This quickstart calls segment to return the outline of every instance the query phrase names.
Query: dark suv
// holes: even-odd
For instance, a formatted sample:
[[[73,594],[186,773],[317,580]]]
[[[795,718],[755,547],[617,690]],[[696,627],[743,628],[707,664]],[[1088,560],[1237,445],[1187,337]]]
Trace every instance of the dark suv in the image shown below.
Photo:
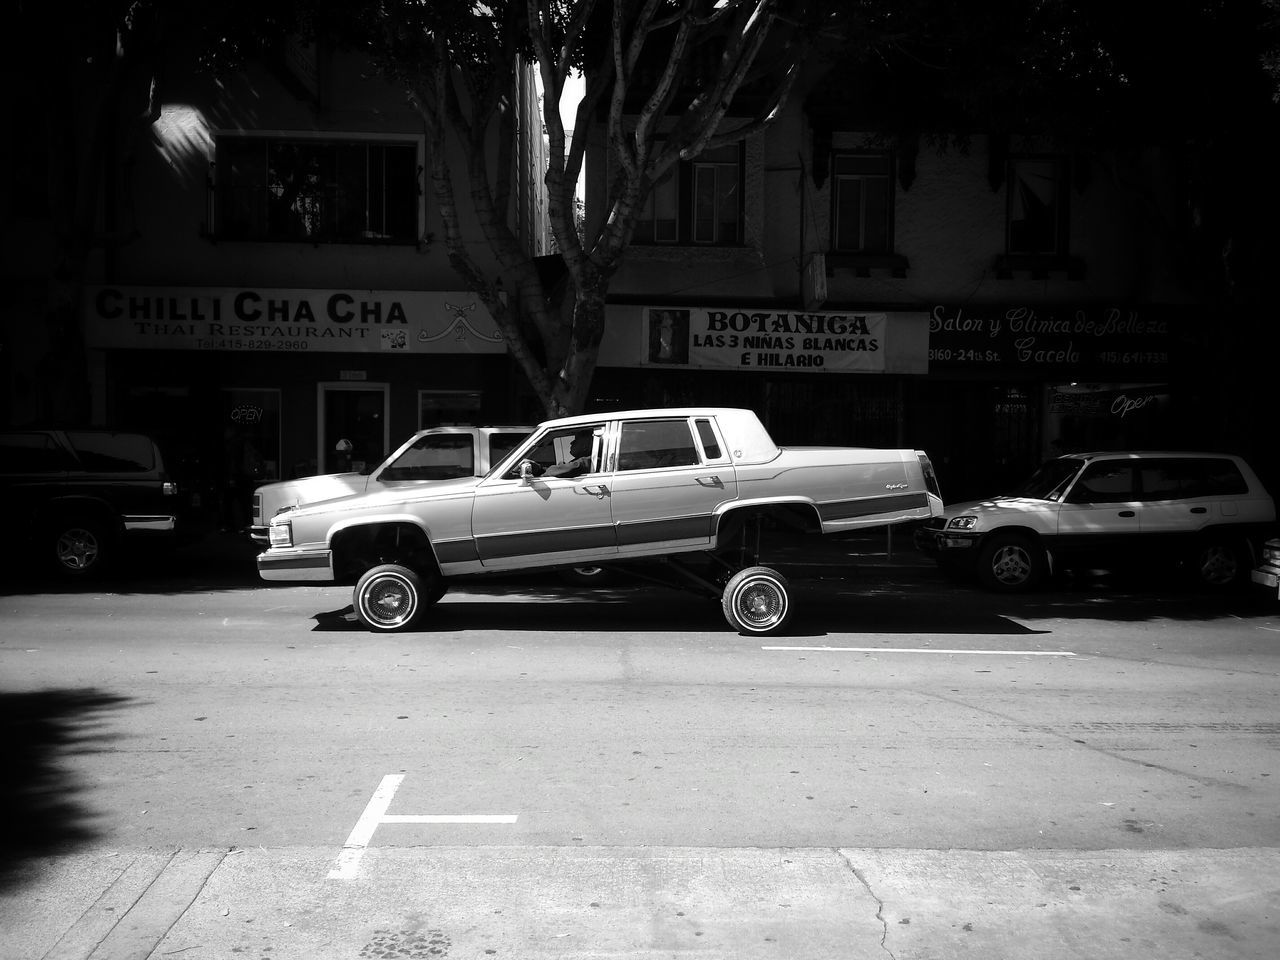
[[[85,577],[105,569],[128,542],[144,538],[152,542],[176,542],[183,520],[183,499],[174,478],[168,473],[159,448],[152,438],[144,434],[87,429],[23,429],[0,432],[0,489],[11,530],[25,543],[34,544],[38,564],[70,578]]]

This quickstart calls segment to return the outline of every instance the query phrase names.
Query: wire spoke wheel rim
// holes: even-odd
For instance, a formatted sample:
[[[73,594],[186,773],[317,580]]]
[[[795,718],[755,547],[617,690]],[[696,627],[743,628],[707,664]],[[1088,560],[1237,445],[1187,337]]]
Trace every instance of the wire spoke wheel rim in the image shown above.
[[[367,618],[379,627],[390,628],[402,625],[411,619],[417,607],[417,592],[407,579],[398,575],[386,573],[370,580],[364,586],[360,595],[360,608]]]
[[[790,602],[787,583],[781,575],[769,568],[759,567],[740,571],[728,584],[722,599],[722,608],[728,622],[741,633],[753,635],[767,634],[781,628],[790,616]]]

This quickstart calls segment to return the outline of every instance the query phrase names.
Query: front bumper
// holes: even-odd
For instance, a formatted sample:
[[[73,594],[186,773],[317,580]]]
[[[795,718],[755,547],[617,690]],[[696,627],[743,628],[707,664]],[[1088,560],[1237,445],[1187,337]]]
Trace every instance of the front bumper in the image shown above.
[[[976,555],[979,536],[971,533],[923,528],[917,528],[914,534],[915,546],[920,552],[939,560],[951,561],[963,561]]]
[[[1254,568],[1251,572],[1252,582],[1261,586],[1270,588],[1280,598],[1280,566],[1268,564]]]
[[[293,582],[331,582],[336,579],[332,563],[332,551],[285,548],[272,548],[258,555],[257,560],[258,571],[261,578],[268,581]]]

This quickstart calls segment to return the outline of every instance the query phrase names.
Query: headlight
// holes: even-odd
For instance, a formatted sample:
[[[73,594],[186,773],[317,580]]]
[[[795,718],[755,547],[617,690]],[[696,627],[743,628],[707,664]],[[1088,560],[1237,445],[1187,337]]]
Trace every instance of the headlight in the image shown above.
[[[273,522],[269,529],[269,536],[271,547],[290,547],[293,545],[292,526],[290,522]]]
[[[977,524],[977,516],[967,515],[965,516],[959,516],[951,519],[947,525],[949,529],[962,529],[966,530],[971,529]]]

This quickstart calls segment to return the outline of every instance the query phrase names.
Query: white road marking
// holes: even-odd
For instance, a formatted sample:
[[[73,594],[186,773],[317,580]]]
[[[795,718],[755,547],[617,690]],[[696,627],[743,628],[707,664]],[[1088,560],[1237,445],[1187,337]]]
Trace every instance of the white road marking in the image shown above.
[[[362,857],[379,825],[385,823],[497,823],[512,824],[516,822],[518,815],[390,815],[386,813],[397,790],[404,779],[404,774],[384,776],[348,838],[328,875],[329,879],[350,880],[356,878]]]
[[[846,652],[869,653],[940,654],[961,654],[999,656],[1022,656],[1073,657],[1077,655],[1073,652],[1065,651],[990,650],[978,649],[903,648],[871,647],[796,646],[763,646],[761,650],[770,651]]]

